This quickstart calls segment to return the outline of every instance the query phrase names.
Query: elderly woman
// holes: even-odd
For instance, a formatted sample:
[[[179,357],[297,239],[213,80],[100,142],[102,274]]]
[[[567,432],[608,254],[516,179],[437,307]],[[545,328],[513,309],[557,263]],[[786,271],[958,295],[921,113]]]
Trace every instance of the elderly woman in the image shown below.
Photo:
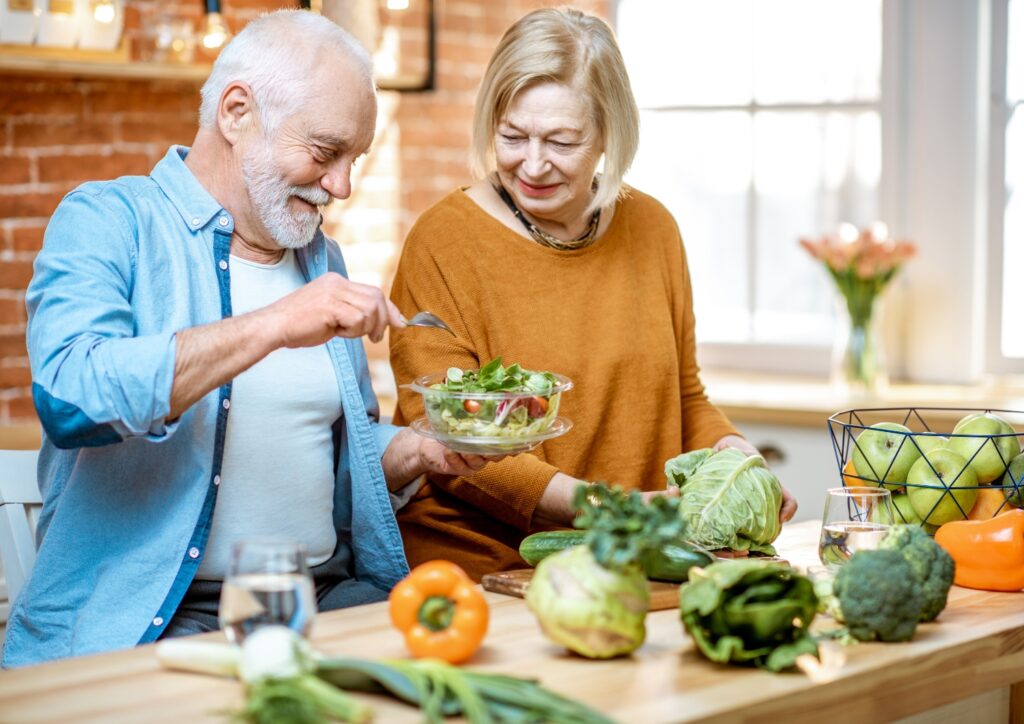
[[[527,14],[506,32],[488,65],[477,99],[473,129],[473,159],[480,181],[450,193],[421,217],[407,239],[393,286],[392,299],[406,313],[428,308],[450,323],[456,337],[407,329],[393,336],[390,359],[399,382],[449,367],[476,368],[497,355],[528,368],[556,371],[573,379],[577,387],[563,397],[560,413],[574,421],[574,430],[529,454],[506,459],[468,477],[432,476],[398,516],[410,565],[440,557],[458,562],[475,580],[489,572],[524,566],[516,549],[528,532],[572,523],[571,493],[581,481],[601,480],[652,493],[665,490],[664,461],[689,449],[732,446],[756,453],[705,395],[696,364],[691,288],[681,236],[672,217],[658,201],[622,183],[638,144],[639,114],[613,33],[603,21],[570,9],[544,9]],[[402,391],[395,420],[404,423],[424,415],[419,395]],[[791,518],[797,506],[787,493],[781,517]]]

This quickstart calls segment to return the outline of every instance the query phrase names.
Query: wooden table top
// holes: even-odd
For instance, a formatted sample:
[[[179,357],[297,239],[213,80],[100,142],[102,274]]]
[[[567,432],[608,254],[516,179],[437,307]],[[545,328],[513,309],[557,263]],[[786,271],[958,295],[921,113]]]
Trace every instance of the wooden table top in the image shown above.
[[[823,645],[821,665],[805,673],[777,674],[713,664],[698,656],[683,631],[676,610],[655,611],[647,618],[647,643],[630,658],[594,662],[570,655],[542,637],[536,622],[521,599],[487,593],[492,609],[491,627],[484,647],[469,665],[476,668],[539,678],[546,687],[581,700],[622,722],[767,722],[870,722],[904,716],[1024,680],[1024,595],[980,592],[953,587],[949,606],[936,623],[920,626],[913,642],[898,644]],[[177,722],[224,721],[223,713],[240,705],[240,685],[229,679],[161,670],[151,645],[131,650],[62,661],[0,673],[0,722]],[[313,645],[326,653],[369,658],[399,658],[406,654],[400,637],[387,620],[385,603],[319,614],[312,630]],[[777,548],[796,565],[815,565],[818,523],[806,522],[785,527]],[[418,711],[382,697],[364,696],[376,708],[378,721],[421,721]]]

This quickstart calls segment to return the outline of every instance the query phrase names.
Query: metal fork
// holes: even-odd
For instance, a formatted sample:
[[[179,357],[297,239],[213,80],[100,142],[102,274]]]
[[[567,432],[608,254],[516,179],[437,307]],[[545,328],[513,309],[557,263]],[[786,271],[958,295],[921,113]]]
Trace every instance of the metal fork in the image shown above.
[[[412,317],[406,320],[406,326],[432,327],[445,330],[454,336],[456,335],[448,326],[445,322],[435,315],[427,311],[420,311]]]

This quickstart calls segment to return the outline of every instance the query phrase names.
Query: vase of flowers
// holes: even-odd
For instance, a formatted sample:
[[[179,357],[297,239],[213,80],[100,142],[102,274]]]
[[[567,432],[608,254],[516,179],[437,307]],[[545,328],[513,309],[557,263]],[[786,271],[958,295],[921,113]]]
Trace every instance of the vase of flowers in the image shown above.
[[[837,234],[824,236],[816,240],[800,239],[800,244],[815,258],[822,262],[840,294],[839,302],[840,318],[833,354],[833,381],[853,391],[866,392],[874,390],[887,379],[884,350],[881,339],[881,297],[903,262],[916,255],[916,246],[910,242],[890,239],[885,224],[878,222],[869,229],[859,230],[851,224],[841,224]]]

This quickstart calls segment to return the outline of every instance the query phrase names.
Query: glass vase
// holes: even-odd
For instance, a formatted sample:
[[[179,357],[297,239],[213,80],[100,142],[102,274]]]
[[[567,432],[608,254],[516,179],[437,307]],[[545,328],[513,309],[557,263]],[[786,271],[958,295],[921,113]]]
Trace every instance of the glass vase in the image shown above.
[[[879,294],[866,301],[861,299],[856,308],[856,314],[851,314],[850,305],[844,297],[839,298],[837,319],[832,361],[832,383],[852,395],[864,395],[877,392],[885,386],[888,382],[882,331],[883,304]]]

